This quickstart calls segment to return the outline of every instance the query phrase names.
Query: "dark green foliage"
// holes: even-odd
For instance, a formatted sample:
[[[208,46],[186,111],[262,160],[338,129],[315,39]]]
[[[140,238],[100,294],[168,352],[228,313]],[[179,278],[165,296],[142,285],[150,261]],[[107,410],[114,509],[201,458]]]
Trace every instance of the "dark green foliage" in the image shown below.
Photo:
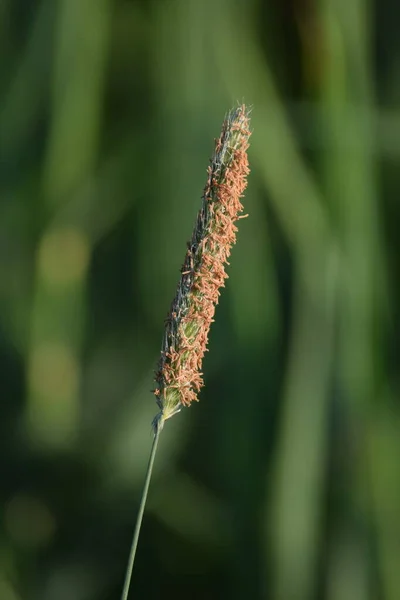
[[[400,50],[395,1],[256,2],[169,0],[1,0],[0,5],[0,281],[1,468],[0,600],[118,600],[152,437],[150,424],[156,410],[152,388],[163,328],[206,177],[205,169],[226,110],[237,101],[252,105],[251,172],[240,231],[203,366],[205,385],[200,402],[169,421],[161,437],[133,578],[132,598],[332,600],[399,597],[400,416],[398,399],[399,215],[398,57]]]

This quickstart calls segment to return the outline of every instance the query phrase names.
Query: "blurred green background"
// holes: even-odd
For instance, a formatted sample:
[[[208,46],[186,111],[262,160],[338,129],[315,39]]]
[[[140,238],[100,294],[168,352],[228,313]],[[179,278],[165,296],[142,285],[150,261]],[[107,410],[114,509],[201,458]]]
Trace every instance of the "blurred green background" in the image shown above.
[[[394,0],[0,0],[0,365],[1,387],[0,446],[0,600],[118,600],[151,443],[151,420],[158,410],[151,392],[166,314],[172,300],[206,178],[206,169],[226,111],[240,101],[253,105],[249,184],[244,203],[250,218],[242,221],[204,366],[206,384],[199,403],[168,421],[162,434],[133,577],[131,598],[313,600],[398,600],[400,596],[400,536],[399,271],[400,61],[399,6]]]

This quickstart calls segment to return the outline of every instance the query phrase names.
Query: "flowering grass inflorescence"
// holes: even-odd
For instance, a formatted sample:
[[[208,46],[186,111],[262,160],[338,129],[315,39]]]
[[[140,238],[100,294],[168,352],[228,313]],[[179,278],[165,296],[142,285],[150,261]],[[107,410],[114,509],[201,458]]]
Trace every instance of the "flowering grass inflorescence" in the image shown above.
[[[157,388],[155,392],[160,412],[153,421],[154,437],[125,576],[121,600],[127,600],[140,532],[159,436],[165,421],[179,411],[182,406],[188,406],[196,399],[203,382],[201,369],[209,333],[220,291],[227,276],[225,269],[232,246],[235,242],[237,229],[235,222],[242,217],[243,207],[240,200],[247,184],[246,178],[249,172],[247,154],[249,135],[249,111],[243,105],[230,111],[225,119],[220,137],[216,142],[214,154],[208,169],[208,179],[203,196],[202,206],[198,215],[181,272],[181,278],[166,323],[159,366],[156,376]]]
[[[153,422],[155,432],[159,431],[166,420],[178,412],[182,406],[188,406],[195,400],[203,384],[202,371],[202,359],[207,348],[208,336],[220,293],[227,275],[225,269],[232,246],[235,242],[237,229],[235,223],[242,215],[243,207],[240,200],[247,185],[247,176],[249,172],[247,153],[249,136],[249,110],[243,105],[230,111],[225,119],[220,137],[216,141],[214,154],[208,169],[208,178],[202,199],[202,203],[188,247],[177,290],[166,323],[160,359],[156,376],[157,387],[154,391],[160,411]]]

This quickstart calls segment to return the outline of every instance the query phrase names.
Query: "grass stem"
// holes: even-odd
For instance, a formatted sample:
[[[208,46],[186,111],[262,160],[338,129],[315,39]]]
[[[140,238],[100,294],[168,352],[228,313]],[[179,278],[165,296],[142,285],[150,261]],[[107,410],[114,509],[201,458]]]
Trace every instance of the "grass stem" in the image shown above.
[[[154,437],[147,469],[146,476],[141,499],[131,546],[129,558],[126,570],[123,590],[121,600],[127,600],[128,597],[131,579],[135,558],[141,526],[145,507],[150,483],[157,446],[161,428],[157,427],[155,431]]]

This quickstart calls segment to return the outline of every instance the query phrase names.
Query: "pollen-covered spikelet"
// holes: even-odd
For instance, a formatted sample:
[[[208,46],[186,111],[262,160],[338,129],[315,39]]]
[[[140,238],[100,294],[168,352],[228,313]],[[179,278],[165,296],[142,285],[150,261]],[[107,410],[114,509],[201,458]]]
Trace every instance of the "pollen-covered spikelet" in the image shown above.
[[[202,362],[207,345],[209,332],[220,293],[227,275],[225,269],[232,246],[235,242],[237,229],[234,222],[241,218],[243,207],[240,200],[246,187],[249,170],[247,154],[249,135],[249,111],[243,105],[230,111],[223,124],[221,135],[216,141],[214,154],[208,169],[208,180],[203,194],[202,203],[188,247],[181,273],[181,278],[166,323],[160,359],[156,376],[157,387],[154,391],[160,411],[153,421],[155,431],[163,427],[164,421],[178,412],[182,406],[188,406],[197,399],[197,394],[203,385]]]

